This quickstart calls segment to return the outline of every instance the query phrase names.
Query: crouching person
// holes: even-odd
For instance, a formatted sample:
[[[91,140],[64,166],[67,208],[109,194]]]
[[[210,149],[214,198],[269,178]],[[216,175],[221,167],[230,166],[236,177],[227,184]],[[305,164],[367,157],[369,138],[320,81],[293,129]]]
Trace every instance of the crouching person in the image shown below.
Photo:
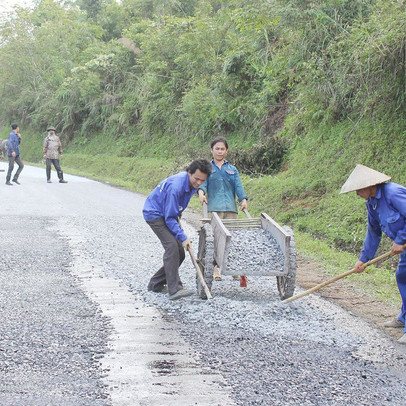
[[[185,251],[190,245],[190,241],[179,223],[179,218],[187,206],[192,196],[205,181],[210,174],[212,165],[208,160],[194,160],[184,171],[169,177],[161,182],[151,193],[147,198],[143,210],[143,217],[159,239],[164,249],[163,265],[152,277],[148,285],[148,291],[161,292],[168,290],[170,301],[192,295],[193,291],[184,288],[179,275],[179,267],[185,258]]]

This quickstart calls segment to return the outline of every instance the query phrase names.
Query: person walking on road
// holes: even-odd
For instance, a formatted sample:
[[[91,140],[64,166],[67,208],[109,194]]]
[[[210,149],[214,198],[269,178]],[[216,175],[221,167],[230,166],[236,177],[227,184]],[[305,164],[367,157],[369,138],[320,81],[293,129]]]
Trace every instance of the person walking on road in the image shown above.
[[[406,328],[405,324],[406,310],[406,252],[403,246],[406,242],[406,188],[398,184],[389,181],[391,177],[362,165],[357,165],[341,189],[341,194],[356,191],[357,195],[366,200],[368,216],[368,226],[366,236],[359,259],[355,265],[355,273],[362,273],[366,268],[365,263],[374,257],[380,243],[383,231],[393,242],[391,250],[392,254],[400,254],[400,258],[396,271],[396,279],[402,302],[400,314],[395,318],[384,323],[384,326],[390,328],[403,328],[404,335],[397,341],[402,344],[406,344]]]
[[[203,185],[199,189],[198,193],[201,204],[208,203],[208,212],[216,212],[221,219],[233,219],[237,218],[238,211],[236,201],[236,195],[240,203],[240,210],[247,209],[247,203],[248,197],[245,193],[237,168],[229,163],[226,159],[228,151],[228,144],[225,138],[221,137],[217,137],[211,142],[212,164],[212,170],[211,174]],[[216,263],[214,269],[213,276],[215,280],[221,280],[221,273]],[[238,274],[233,277],[239,279]]]
[[[17,163],[18,168],[12,180],[13,183],[20,185],[20,183],[18,180],[20,174],[24,167],[22,160],[21,162],[19,147],[21,140],[21,136],[19,132],[19,128],[18,124],[13,123],[11,127],[12,127],[12,131],[9,135],[7,146],[7,153],[9,161],[9,165],[8,170],[6,177],[6,185],[14,185],[10,182],[11,178],[12,172],[14,168],[14,163]]]
[[[59,183],[69,183],[63,179],[63,172],[60,165],[59,160],[59,155],[62,159],[63,155],[63,151],[62,146],[60,139],[56,134],[55,128],[51,126],[47,130],[48,134],[44,141],[43,146],[43,158],[46,159],[46,170],[47,182],[51,184],[51,168],[53,163],[56,170],[59,179]]]
[[[183,171],[169,177],[162,181],[151,193],[147,198],[143,210],[143,217],[159,239],[164,249],[163,266],[151,277],[147,290],[155,292],[164,292],[167,288],[169,295],[169,299],[173,300],[192,295],[193,291],[184,288],[179,275],[179,267],[185,259],[185,254],[184,250],[190,247],[191,242],[179,224],[180,217],[187,206],[193,194],[197,192],[197,188],[203,184],[211,172],[211,163],[206,160],[199,159],[194,161]]]

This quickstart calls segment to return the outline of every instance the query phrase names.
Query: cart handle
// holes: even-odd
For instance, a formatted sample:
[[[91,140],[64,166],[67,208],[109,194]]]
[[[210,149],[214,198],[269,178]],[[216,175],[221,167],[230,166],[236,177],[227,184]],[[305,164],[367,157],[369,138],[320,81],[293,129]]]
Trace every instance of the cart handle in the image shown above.
[[[243,210],[243,211],[246,215],[248,218],[252,218],[252,217],[246,208],[244,209]]]
[[[208,212],[208,206],[206,202],[203,202],[202,208],[202,212],[203,218],[207,219],[209,217]]]
[[[202,209],[202,214],[204,219],[207,219],[209,217],[208,212],[208,206],[206,202],[203,202]],[[249,210],[245,209],[243,211],[246,215],[248,218],[252,218],[252,217],[248,211]]]
[[[210,291],[206,283],[203,275],[198,264],[192,249],[190,246],[186,249],[189,253],[192,261],[197,273],[197,275],[205,291],[207,299],[212,299],[212,296]]]

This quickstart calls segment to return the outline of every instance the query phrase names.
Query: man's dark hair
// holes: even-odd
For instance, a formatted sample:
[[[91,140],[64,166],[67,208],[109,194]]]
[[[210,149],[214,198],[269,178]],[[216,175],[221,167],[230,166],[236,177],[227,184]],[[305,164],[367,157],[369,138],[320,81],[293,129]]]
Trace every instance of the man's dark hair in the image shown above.
[[[193,161],[185,170],[191,174],[194,174],[198,168],[202,173],[204,173],[208,175],[206,176],[210,176],[212,168],[212,165],[208,160],[204,159],[200,159]]]
[[[18,126],[18,124],[14,123],[11,125],[11,127],[14,131]]]
[[[225,138],[223,137],[217,137],[211,142],[210,146],[211,150],[215,145],[216,144],[220,142],[224,143],[224,144],[227,150],[228,148],[228,144]]]

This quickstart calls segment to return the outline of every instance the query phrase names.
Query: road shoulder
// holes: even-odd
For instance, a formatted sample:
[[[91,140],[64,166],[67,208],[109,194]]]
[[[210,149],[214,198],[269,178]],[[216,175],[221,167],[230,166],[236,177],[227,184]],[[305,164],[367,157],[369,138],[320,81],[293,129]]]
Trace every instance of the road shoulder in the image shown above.
[[[354,315],[372,323],[381,329],[392,338],[398,339],[403,333],[398,329],[392,329],[384,328],[383,323],[387,320],[395,317],[398,313],[398,309],[394,306],[390,306],[356,289],[350,281],[346,279],[341,279],[325,287],[316,294],[342,307]],[[301,256],[299,251],[297,258],[297,278],[296,285],[306,290],[325,281],[332,277],[323,268],[321,264],[313,259]],[[183,218],[197,230],[201,225],[200,220],[201,216],[200,212],[188,208],[183,214]]]

